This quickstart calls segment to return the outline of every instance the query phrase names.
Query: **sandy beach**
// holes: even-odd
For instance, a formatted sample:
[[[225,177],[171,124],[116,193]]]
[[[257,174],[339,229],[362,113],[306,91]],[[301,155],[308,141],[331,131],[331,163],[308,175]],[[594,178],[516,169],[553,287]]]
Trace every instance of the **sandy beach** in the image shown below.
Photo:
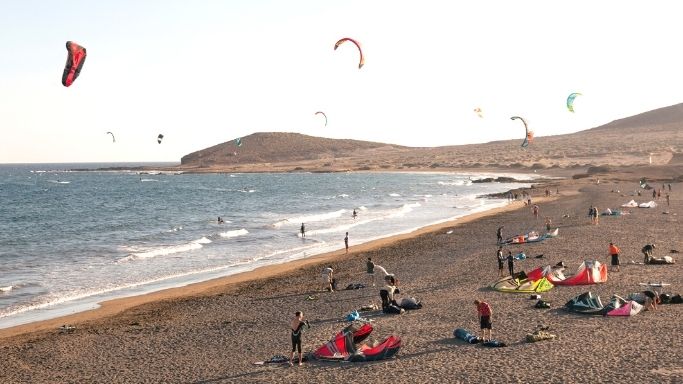
[[[353,247],[348,254],[337,252],[194,285],[105,303],[101,309],[0,331],[0,347],[3,357],[0,373],[1,383],[193,383],[390,382],[395,383],[467,382],[524,383],[533,381],[586,383],[623,381],[644,382],[683,382],[683,338],[679,336],[683,305],[668,305],[628,318],[587,317],[569,313],[561,309],[567,300],[590,289],[606,302],[613,293],[625,296],[644,289],[637,284],[650,281],[671,283],[669,292],[682,293],[681,257],[672,253],[679,263],[669,266],[628,264],[642,259],[641,246],[654,241],[657,245],[656,256],[669,255],[669,249],[683,250],[683,228],[680,221],[683,184],[673,182],[670,208],[662,196],[656,209],[631,208],[632,214],[619,217],[602,217],[599,225],[591,225],[586,215],[589,205],[613,209],[633,198],[638,202],[649,201],[649,196],[629,196],[637,187],[637,177],[626,172],[596,181],[596,177],[559,181],[550,185],[553,196],[542,198],[544,187],[534,188],[531,197],[541,207],[538,220],[522,202],[408,234]],[[303,336],[305,351],[313,350],[346,325],[345,314],[367,303],[380,304],[378,287],[323,293],[320,272],[324,265],[333,265],[341,288],[352,283],[367,283],[365,261],[368,257],[398,276],[402,295],[419,298],[425,307],[399,316],[370,312],[375,328],[371,341],[396,333],[404,343],[396,358],[372,363],[305,362],[301,368],[278,365],[257,366],[252,363],[290,352],[288,323],[295,311],[302,310],[312,326]],[[527,270],[563,261],[573,272],[583,260],[596,259],[607,264],[607,246],[611,240],[623,250],[621,272],[610,273],[607,284],[556,288],[542,296],[553,308],[536,310],[528,296],[495,292],[487,286],[497,278],[495,233],[498,226],[505,225],[504,237],[542,227],[547,216],[560,228],[559,237],[534,244],[510,246],[512,254],[523,251],[532,258],[516,263],[516,270]],[[493,335],[510,346],[492,349],[457,341],[452,334],[456,327],[479,332],[473,299],[482,298],[493,306]],[[557,340],[527,344],[522,339],[540,324],[548,326]],[[72,333],[60,333],[56,328],[65,323],[76,327]],[[319,300],[305,300],[308,295],[317,295]]]

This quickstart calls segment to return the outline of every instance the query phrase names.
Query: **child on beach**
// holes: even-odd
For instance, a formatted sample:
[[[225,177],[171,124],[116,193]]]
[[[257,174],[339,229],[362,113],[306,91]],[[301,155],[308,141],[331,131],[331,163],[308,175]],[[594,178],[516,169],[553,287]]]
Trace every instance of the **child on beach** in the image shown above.
[[[299,351],[298,352],[299,360],[298,365],[301,366],[302,364],[302,338],[301,340],[302,329],[305,325],[310,330],[310,326],[308,322],[303,320],[303,312],[297,311],[295,315],[290,324],[291,336],[292,349],[290,354],[289,363],[290,366],[293,366],[293,359],[295,350]]]
[[[490,341],[492,338],[492,324],[491,320],[492,312],[491,308],[489,304],[483,301],[476,299],[474,303],[477,309],[477,313],[479,318],[480,323],[480,327],[482,331],[482,341]],[[486,336],[488,332],[488,337]]]
[[[614,271],[619,272],[620,270],[620,261],[619,259],[620,249],[610,241],[609,246],[609,252],[608,252],[611,257],[611,270]]]

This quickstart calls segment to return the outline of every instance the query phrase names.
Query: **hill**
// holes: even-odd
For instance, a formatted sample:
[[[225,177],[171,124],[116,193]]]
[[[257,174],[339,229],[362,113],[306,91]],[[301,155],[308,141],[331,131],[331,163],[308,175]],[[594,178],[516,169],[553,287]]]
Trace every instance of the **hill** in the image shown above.
[[[518,139],[466,145],[418,148],[371,142],[322,138],[293,133],[256,133],[242,138],[244,145],[239,148],[231,141],[189,154],[183,157],[179,168],[186,171],[205,172],[244,172],[305,170],[310,171],[383,170],[449,170],[469,168],[518,169],[570,168],[644,165],[655,164],[680,163],[683,150],[683,104],[677,104],[611,122],[602,126],[570,134],[539,137],[526,149],[520,149]]]

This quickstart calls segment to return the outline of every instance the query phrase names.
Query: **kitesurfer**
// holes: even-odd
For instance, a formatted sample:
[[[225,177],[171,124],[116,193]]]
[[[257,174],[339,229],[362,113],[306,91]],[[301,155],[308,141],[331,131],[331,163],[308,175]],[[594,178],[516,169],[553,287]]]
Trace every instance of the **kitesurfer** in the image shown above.
[[[217,219],[218,224],[224,224],[224,221],[219,215]]]
[[[355,209],[353,209],[352,215],[353,219],[356,219],[357,215],[357,213]]]
[[[614,271],[619,272],[620,270],[620,261],[619,259],[620,249],[610,241],[609,246],[609,253],[611,257],[611,270]]]
[[[506,258],[508,266],[508,268],[510,276],[514,276],[514,258],[510,250],[509,252],[508,250],[508,254]]]
[[[492,315],[492,310],[489,304],[478,299],[474,301],[474,303],[477,309],[477,313],[480,321],[480,327],[482,331],[482,341],[488,341],[492,340],[492,323],[491,319]],[[486,336],[488,332],[488,337]]]
[[[302,223],[300,229],[300,231],[302,238],[305,237],[305,227],[304,223]]]
[[[290,324],[291,330],[291,335],[292,349],[290,354],[289,363],[290,366],[293,366],[293,359],[295,350],[299,351],[298,352],[299,360],[298,365],[301,366],[302,364],[302,338],[301,340],[302,329],[305,325],[310,330],[310,326],[307,320],[305,322],[303,319],[303,312],[297,311],[295,315]]]

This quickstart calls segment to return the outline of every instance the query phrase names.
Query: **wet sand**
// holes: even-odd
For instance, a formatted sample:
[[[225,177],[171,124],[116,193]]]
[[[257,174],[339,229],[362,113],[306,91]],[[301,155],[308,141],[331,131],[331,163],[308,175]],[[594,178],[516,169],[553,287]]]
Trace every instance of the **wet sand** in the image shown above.
[[[1,383],[160,383],[217,383],[366,382],[370,383],[493,382],[527,382],[538,381],[587,383],[629,380],[636,382],[683,382],[683,339],[680,334],[683,305],[662,305],[659,310],[645,312],[631,318],[582,317],[560,309],[572,297],[589,289],[607,301],[613,292],[623,296],[642,290],[638,283],[650,281],[668,281],[672,292],[683,293],[682,257],[674,266],[629,265],[628,260],[641,261],[640,249],[646,242],[657,241],[656,257],[666,255],[670,249],[682,250],[683,184],[672,184],[671,208],[662,197],[658,209],[631,209],[632,215],[601,218],[599,226],[590,225],[586,213],[590,204],[613,209],[633,198],[640,202],[651,199],[627,196],[638,186],[633,176],[623,175],[596,184],[592,178],[560,181],[560,195],[542,201],[542,187],[531,195],[540,208],[539,220],[521,203],[405,235],[350,248],[349,255],[338,252],[186,287],[105,303],[101,309],[58,319],[0,331],[0,350],[3,356],[0,374]],[[380,340],[392,333],[403,338],[403,346],[395,359],[371,363],[306,362],[302,368],[279,365],[256,366],[251,363],[290,352],[288,323],[296,310],[302,310],[313,327],[303,335],[305,350],[311,350],[326,341],[346,324],[344,316],[364,304],[380,303],[377,287],[350,291],[322,292],[321,268],[330,263],[337,272],[340,289],[351,283],[366,283],[365,261],[368,257],[398,276],[402,295],[420,298],[425,307],[399,316],[371,313],[376,328],[369,340]],[[532,258],[518,262],[515,269],[524,270],[564,261],[572,272],[585,258],[607,262],[607,244],[613,240],[623,251],[621,272],[609,274],[608,283],[586,287],[557,287],[542,296],[553,305],[549,310],[534,309],[527,295],[497,293],[487,286],[497,278],[495,230],[503,224],[506,236],[534,229],[542,231],[545,215],[560,227],[559,237],[535,244],[511,246],[512,253],[523,251]],[[456,327],[479,331],[473,302],[478,297],[493,305],[494,336],[510,345],[506,348],[490,349],[457,341],[451,334]],[[548,325],[558,340],[527,344],[522,339],[539,324]],[[63,323],[76,326],[75,332],[60,334],[56,328]],[[316,295],[318,300],[305,300],[308,295]],[[544,253],[541,260],[532,257]]]

